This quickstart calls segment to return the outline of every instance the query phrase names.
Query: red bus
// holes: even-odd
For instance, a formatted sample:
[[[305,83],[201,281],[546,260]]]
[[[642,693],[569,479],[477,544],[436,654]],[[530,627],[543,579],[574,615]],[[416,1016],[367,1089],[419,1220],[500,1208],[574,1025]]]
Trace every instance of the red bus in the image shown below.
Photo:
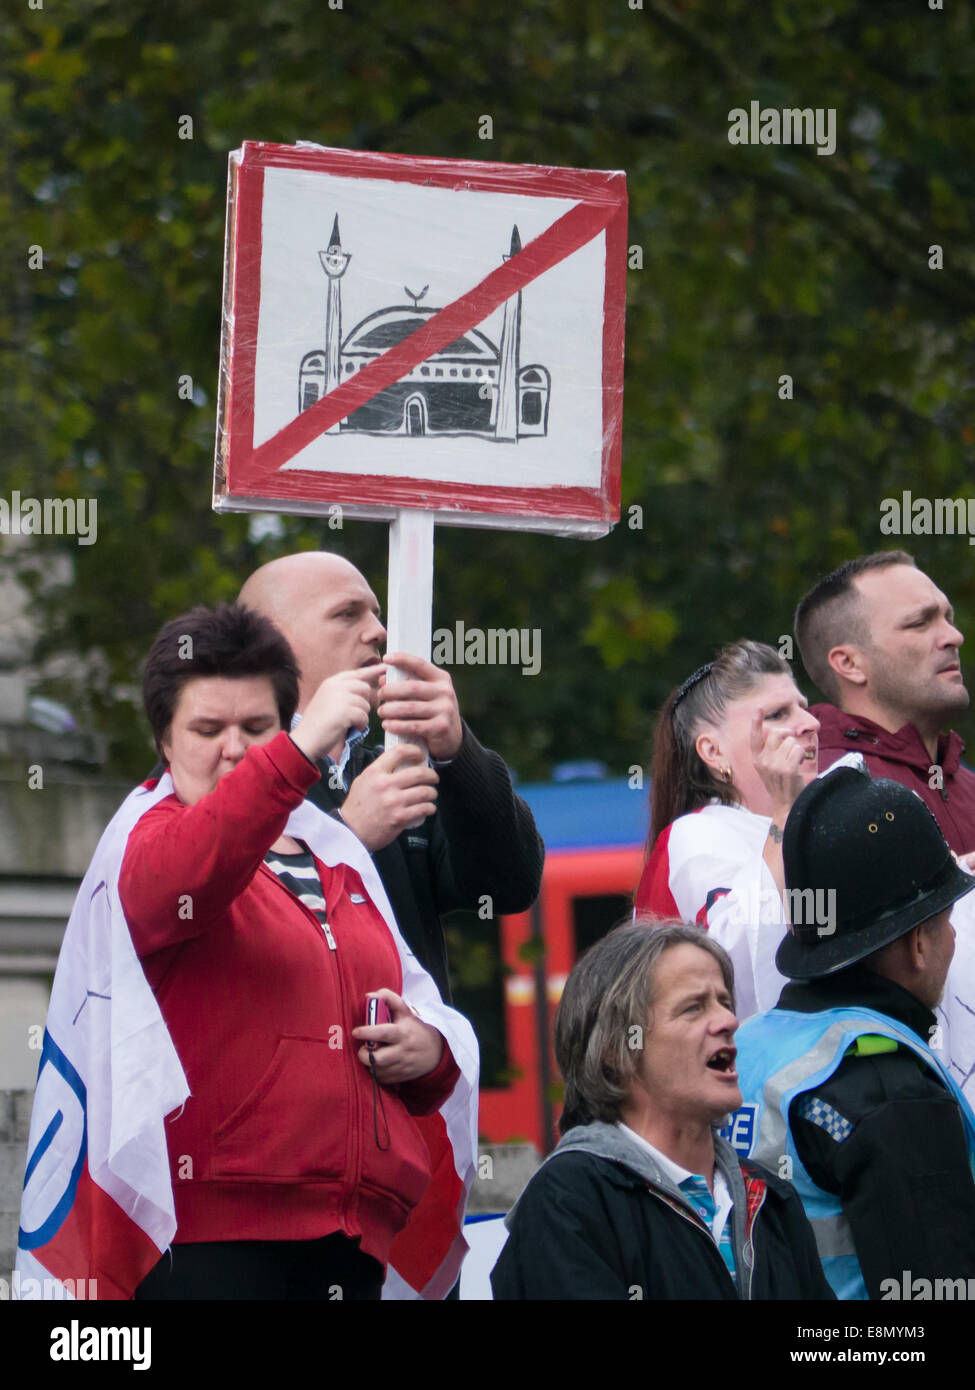
[[[547,849],[540,899],[528,913],[480,922],[474,913],[456,914],[447,926],[456,1006],[473,1020],[481,1043],[480,1131],[484,1142],[531,1141],[545,1154],[555,1145],[562,1086],[552,1052],[552,1020],[566,978],[577,956],[628,915],[642,866],[649,819],[648,791],[625,780],[595,780],[519,786],[518,793],[529,803]]]

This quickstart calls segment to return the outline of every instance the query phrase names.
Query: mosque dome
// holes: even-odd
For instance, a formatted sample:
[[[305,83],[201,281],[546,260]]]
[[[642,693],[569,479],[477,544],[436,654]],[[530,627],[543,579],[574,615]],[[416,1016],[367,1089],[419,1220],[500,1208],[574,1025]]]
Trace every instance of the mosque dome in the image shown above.
[[[421,326],[440,310],[411,305],[385,308],[366,317],[347,335],[342,347],[343,354],[378,354],[396,346]],[[474,328],[431,356],[497,362],[498,350],[486,335]]]

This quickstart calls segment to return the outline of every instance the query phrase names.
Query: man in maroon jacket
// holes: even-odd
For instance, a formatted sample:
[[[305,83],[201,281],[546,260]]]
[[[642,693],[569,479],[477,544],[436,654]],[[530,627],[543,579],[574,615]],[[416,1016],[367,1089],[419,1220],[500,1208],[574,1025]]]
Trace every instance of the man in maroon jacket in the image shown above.
[[[975,773],[960,763],[965,743],[946,726],[970,705],[958,655],[964,636],[954,625],[950,601],[905,551],[894,550],[852,559],[819,581],[800,601],[795,616],[796,639],[808,674],[832,703],[814,706],[811,711],[819,720],[820,767],[828,767],[846,752],[861,752],[872,775],[894,779],[916,791],[929,807],[955,853],[971,855],[975,848]]]

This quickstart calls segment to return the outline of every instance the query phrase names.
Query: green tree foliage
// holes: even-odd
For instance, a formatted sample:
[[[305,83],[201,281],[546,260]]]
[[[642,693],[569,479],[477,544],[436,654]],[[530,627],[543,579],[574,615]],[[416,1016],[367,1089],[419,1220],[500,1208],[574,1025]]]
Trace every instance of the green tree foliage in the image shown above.
[[[435,623],[541,628],[542,674],[526,678],[508,668],[455,671],[463,708],[483,738],[503,750],[523,775],[542,775],[556,759],[598,755],[620,771],[646,755],[653,713],[666,691],[725,641],[745,634],[773,641],[788,630],[795,600],[817,574],[855,553],[899,543],[879,534],[879,502],[887,495],[966,496],[973,482],[972,353],[975,274],[971,232],[975,130],[971,5],[953,0],[938,12],[915,0],[865,6],[849,0],[669,0],[536,0],[495,10],[469,0],[342,0],[240,0],[232,7],[146,0],[51,0],[2,20],[5,188],[0,210],[15,271],[3,309],[2,401],[8,445],[5,488],[99,499],[98,544],[74,548],[76,583],[48,607],[43,648],[101,655],[79,699],[113,738],[114,763],[132,773],[145,769],[145,733],[124,694],[159,623],[195,602],[230,597],[253,566],[291,548],[335,544],[384,588],[385,528],[349,522],[343,532],[287,518],[280,538],[253,539],[248,519],[210,512],[227,153],[248,138],[516,162],[626,169],[631,193],[629,243],[643,247],[643,268],[629,270],[622,523],[599,543],[443,528],[438,533]],[[765,107],[836,108],[837,149],[729,144],[728,112],[755,100]],[[907,543],[953,599],[964,628],[975,621],[975,581],[965,538],[914,538]],[[43,247],[44,268],[27,270],[28,246]],[[478,140],[480,115],[493,116],[494,140]],[[943,269],[928,266],[933,244],[943,247]],[[627,524],[632,504],[643,508],[643,528]],[[180,400],[178,380],[189,375],[194,396]],[[793,399],[780,398],[782,376],[792,377]]]

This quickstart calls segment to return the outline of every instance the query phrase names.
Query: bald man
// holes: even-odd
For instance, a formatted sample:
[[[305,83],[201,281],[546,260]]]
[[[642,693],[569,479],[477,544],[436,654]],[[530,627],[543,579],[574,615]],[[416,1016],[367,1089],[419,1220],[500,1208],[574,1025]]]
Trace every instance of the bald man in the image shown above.
[[[528,806],[515,794],[503,759],[481,746],[461,717],[451,678],[445,670],[407,653],[380,656],[386,635],[377,598],[361,573],[344,558],[323,552],[306,552],[276,559],[255,572],[243,585],[239,601],[272,619],[291,643],[301,670],[299,714],[323,680],[346,670],[361,670],[374,686],[382,727],[393,734],[423,738],[430,760],[414,744],[401,744],[388,752],[365,745],[363,735],[355,729],[323,759],[323,775],[308,796],[327,813],[339,815],[370,851],[406,941],[449,1000],[447,965],[441,914],[460,908],[483,910],[487,898],[492,915],[524,911],[536,900],[545,852]],[[384,667],[392,665],[406,677],[386,688]]]

